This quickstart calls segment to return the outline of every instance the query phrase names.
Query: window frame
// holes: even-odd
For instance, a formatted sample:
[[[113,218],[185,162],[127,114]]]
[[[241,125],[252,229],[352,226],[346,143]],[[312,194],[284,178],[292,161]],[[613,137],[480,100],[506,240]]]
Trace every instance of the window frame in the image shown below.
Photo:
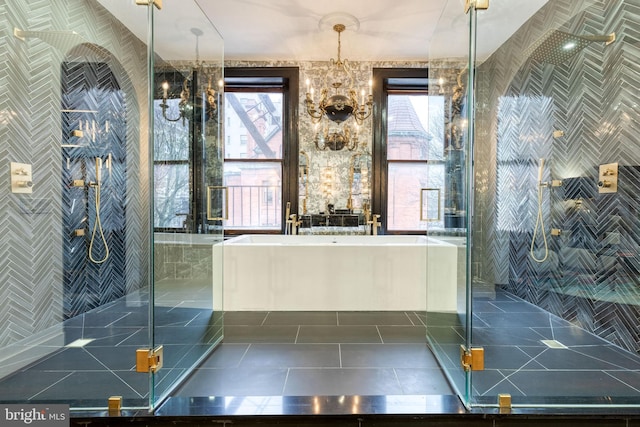
[[[286,220],[284,216],[287,201],[291,203],[291,212],[297,212],[298,206],[298,163],[299,141],[298,133],[299,99],[299,67],[225,67],[225,92],[230,91],[236,92],[249,91],[255,91],[259,89],[281,88],[283,97],[283,119],[282,130],[283,136],[282,159],[230,159],[224,158],[224,162],[240,162],[244,161],[257,162],[278,162],[282,163],[281,195],[281,209],[282,215],[280,229],[243,229],[225,227],[225,235],[260,234],[281,234],[285,232],[286,226]]]
[[[374,87],[379,89],[374,92],[374,107],[373,118],[374,122],[372,156],[373,167],[372,186],[372,213],[380,213],[382,220],[380,233],[392,235],[425,234],[428,230],[389,230],[387,226],[388,220],[388,208],[389,161],[387,157],[388,105],[388,94],[397,94],[402,92],[428,95],[428,68],[373,68],[372,79]],[[409,163],[439,164],[439,161],[417,160],[395,160],[391,162],[400,164]]]

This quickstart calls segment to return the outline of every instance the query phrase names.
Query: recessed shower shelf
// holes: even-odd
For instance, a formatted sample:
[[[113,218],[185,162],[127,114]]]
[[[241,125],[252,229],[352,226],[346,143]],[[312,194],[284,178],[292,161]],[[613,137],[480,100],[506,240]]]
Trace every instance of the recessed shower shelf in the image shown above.
[[[96,114],[99,112],[96,110],[91,110],[73,109],[64,109],[60,111],[66,113],[74,113],[72,112],[79,113],[91,113]]]

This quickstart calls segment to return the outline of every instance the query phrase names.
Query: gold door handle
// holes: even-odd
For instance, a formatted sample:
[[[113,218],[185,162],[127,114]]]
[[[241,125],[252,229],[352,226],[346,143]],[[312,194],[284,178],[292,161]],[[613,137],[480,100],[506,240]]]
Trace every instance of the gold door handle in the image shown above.
[[[420,191],[420,221],[424,221],[433,222],[441,221],[441,188],[422,188]],[[431,191],[435,191],[437,196],[437,216],[429,218],[430,217],[424,217],[425,197],[425,192],[429,192]]]
[[[207,186],[207,220],[228,220],[228,199],[229,191],[227,186]],[[221,190],[224,190],[224,199],[223,204],[224,208],[223,211],[224,215],[220,217],[221,216],[213,216],[212,209],[212,196]]]

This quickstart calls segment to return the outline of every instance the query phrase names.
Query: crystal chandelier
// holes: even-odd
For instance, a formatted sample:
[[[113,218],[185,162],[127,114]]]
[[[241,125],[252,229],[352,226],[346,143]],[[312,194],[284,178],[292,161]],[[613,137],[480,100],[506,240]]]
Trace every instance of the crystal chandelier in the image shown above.
[[[317,149],[339,151],[346,147],[350,152],[358,147],[358,128],[371,115],[373,108],[373,98],[371,92],[371,81],[368,82],[368,93],[362,88],[359,101],[348,59],[341,60],[341,42],[340,35],[346,28],[345,24],[337,24],[333,25],[333,30],[338,33],[338,43],[337,60],[331,58],[328,70],[324,78],[324,85],[320,91],[320,96],[317,102],[314,98],[315,91],[308,78],[306,82],[307,89],[305,100],[306,111],[316,126],[314,141]],[[353,131],[346,122],[351,118],[356,122]],[[327,120],[320,129],[323,119]]]

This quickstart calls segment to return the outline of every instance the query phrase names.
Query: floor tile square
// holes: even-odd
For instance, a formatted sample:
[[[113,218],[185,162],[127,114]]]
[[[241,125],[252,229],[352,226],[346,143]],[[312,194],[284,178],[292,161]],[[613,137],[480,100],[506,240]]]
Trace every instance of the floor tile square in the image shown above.
[[[264,322],[264,325],[337,325],[338,320],[337,313],[333,311],[306,312],[286,311],[282,311],[278,312],[269,312]]]
[[[171,395],[176,396],[196,397],[201,396],[263,396],[282,395],[288,370],[284,368],[263,367],[255,366],[243,366],[242,368],[206,369],[201,369],[194,373],[190,378],[179,390]]]
[[[206,359],[197,369],[216,368],[234,368],[239,366],[250,345],[248,344],[243,344],[223,343],[216,347]]]
[[[251,344],[240,364],[240,368],[249,366],[266,367],[290,368],[297,367],[314,367],[318,368],[333,367],[340,367],[339,345],[335,344]]]
[[[224,337],[223,341],[226,343],[294,343],[298,335],[299,327],[296,325],[278,325],[274,326],[270,325],[264,326],[228,325],[224,327]]]
[[[228,311],[224,313],[224,326],[233,325],[262,325],[264,322],[269,312],[251,311]]]
[[[393,368],[438,368],[437,361],[431,352],[425,344],[340,344],[341,354],[342,366],[346,368],[360,368],[367,367],[384,368],[388,367]]]
[[[351,325],[394,325],[413,326],[412,322],[408,314],[404,312],[389,311],[383,312],[338,312],[338,325],[342,326]]]
[[[384,325],[378,326],[378,330],[382,338],[383,343],[387,344],[390,343],[425,343],[426,339],[426,330],[425,326],[389,326]]]
[[[382,343],[382,339],[376,326],[314,326],[302,325],[300,329],[296,342],[299,343]]]

